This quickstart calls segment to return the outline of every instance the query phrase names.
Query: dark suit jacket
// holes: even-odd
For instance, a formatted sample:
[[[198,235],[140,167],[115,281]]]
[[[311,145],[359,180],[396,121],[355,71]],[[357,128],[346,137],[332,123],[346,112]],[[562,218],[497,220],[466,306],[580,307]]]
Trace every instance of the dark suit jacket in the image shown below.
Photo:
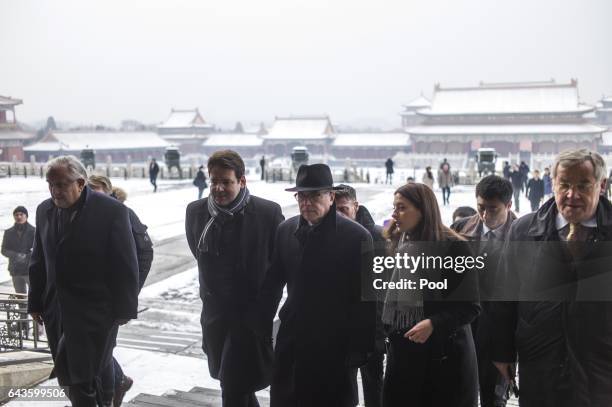
[[[51,199],[42,202],[37,208],[35,241],[29,269],[30,285],[28,300],[28,312],[41,312],[55,363],[55,372],[61,385],[91,381],[108,359],[110,332],[118,319],[131,319],[137,317],[138,267],[134,242],[127,207],[114,199],[85,187],[82,206],[62,237],[58,242],[55,228],[56,208]]]
[[[258,317],[254,306],[271,262],[277,225],[284,219],[279,205],[275,203],[252,195],[249,202],[244,209],[236,249],[240,258],[242,279],[238,282],[244,284],[239,291],[248,293],[246,298],[236,298],[232,304],[225,303],[215,293],[215,287],[210,283],[209,273],[215,272],[207,269],[204,254],[198,251],[198,243],[204,227],[210,218],[208,210],[208,198],[195,201],[187,206],[185,229],[189,246],[198,263],[200,279],[200,295],[203,302],[201,321],[203,333],[203,349],[208,357],[209,368],[211,376],[220,380],[225,390],[239,392],[251,392],[267,387],[270,381],[272,358],[271,333]]]

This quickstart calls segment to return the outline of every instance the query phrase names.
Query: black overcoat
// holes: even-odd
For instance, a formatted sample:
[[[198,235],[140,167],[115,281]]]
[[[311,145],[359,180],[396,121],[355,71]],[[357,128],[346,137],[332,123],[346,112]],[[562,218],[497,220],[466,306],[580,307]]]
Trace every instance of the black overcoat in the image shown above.
[[[28,300],[28,312],[41,312],[55,365],[54,373],[62,385],[90,382],[108,362],[111,356],[117,320],[137,318],[138,267],[134,240],[127,207],[111,197],[92,191],[87,185],[82,192],[83,205],[61,239],[57,239],[55,227],[56,208],[51,199],[43,201],[37,208],[35,241],[29,269],[30,285]]]
[[[299,215],[282,223],[278,228],[273,266],[265,283],[263,300],[270,300],[263,306],[263,312],[271,322],[286,283],[288,296],[279,314],[281,324],[276,338],[274,371],[271,392],[271,406],[276,407],[307,406],[331,407],[356,406],[351,386],[351,367],[356,367],[366,362],[367,353],[374,351],[376,301],[361,301],[363,278],[368,278],[371,272],[373,243],[370,233],[360,225],[337,214],[334,205],[318,226],[305,233],[298,227],[305,222]]]
[[[537,211],[524,216],[513,223],[500,263],[498,281],[500,299],[513,300],[493,304],[493,360],[509,363],[519,359],[519,373],[523,378],[532,377],[531,373],[547,371],[555,375],[546,378],[547,382],[557,381],[557,385],[546,388],[531,388],[531,382],[521,380],[521,394],[525,399],[535,397],[544,400],[541,405],[582,407],[587,406],[612,406],[612,274],[611,270],[612,242],[612,205],[603,195],[599,201],[596,213],[597,228],[592,239],[584,244],[580,256],[570,256],[564,244],[560,243],[554,220],[558,213],[553,197]]]
[[[279,223],[284,219],[279,204],[252,195],[244,210],[241,221],[240,240],[234,244],[240,258],[242,278],[241,282],[243,286],[236,291],[249,293],[227,304],[215,294],[215,287],[211,286],[203,255],[198,249],[198,242],[204,228],[210,217],[208,210],[208,197],[189,204],[186,211],[186,233],[189,246],[198,263],[200,283],[200,295],[203,302],[201,321],[203,336],[202,347],[208,358],[208,363],[211,376],[220,380],[224,389],[229,391],[246,393],[263,389],[269,385],[272,366],[272,335],[255,311],[255,305],[264,279],[271,262],[276,229]]]

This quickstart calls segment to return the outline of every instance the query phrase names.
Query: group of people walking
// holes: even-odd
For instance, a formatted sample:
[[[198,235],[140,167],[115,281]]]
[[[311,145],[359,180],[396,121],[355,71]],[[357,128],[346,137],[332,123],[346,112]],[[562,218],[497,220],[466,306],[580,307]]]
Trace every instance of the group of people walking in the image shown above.
[[[285,190],[295,196],[300,214],[285,220],[280,205],[249,193],[243,159],[232,150],[214,152],[207,164],[211,195],[187,205],[185,224],[186,239],[198,266],[202,309],[202,343],[211,376],[220,381],[224,407],[258,407],[256,392],[270,385],[271,407],[354,407],[358,403],[356,374],[360,368],[366,406],[468,407],[504,407],[510,393],[516,390],[515,367],[518,360],[521,406],[602,407],[612,405],[612,295],[607,242],[612,239],[612,206],[605,195],[606,169],[600,154],[586,150],[566,151],[556,158],[551,174],[554,196],[534,212],[517,219],[512,210],[514,188],[510,180],[493,175],[483,178],[475,189],[476,214],[458,219],[449,227],[443,224],[437,199],[430,186],[412,182],[399,187],[392,196],[393,212],[386,228],[377,226],[351,186],[334,184],[330,168],[322,163],[300,166],[294,186]],[[74,406],[112,405],[128,383],[112,353],[118,327],[136,317],[137,297],[151,262],[152,250],[142,252],[146,228],[126,206],[109,196],[106,180],[90,179],[76,158],[60,157],[49,162],[46,173],[52,198],[38,206],[34,245],[29,262],[29,313],[45,324],[59,382],[67,387]],[[482,256],[485,266],[482,271],[449,272],[443,264],[416,271],[410,279],[427,279],[434,284],[421,289],[374,289],[372,278],[375,257],[432,256],[455,259]],[[381,274],[384,280],[399,286],[407,275],[396,262]],[[274,340],[273,327],[277,311],[280,324]],[[528,190],[541,188],[532,182]]]

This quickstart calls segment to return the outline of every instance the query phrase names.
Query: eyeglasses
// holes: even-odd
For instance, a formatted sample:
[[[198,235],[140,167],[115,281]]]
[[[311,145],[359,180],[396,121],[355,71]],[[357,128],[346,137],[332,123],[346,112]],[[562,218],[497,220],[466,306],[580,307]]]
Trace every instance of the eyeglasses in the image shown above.
[[[50,189],[57,189],[62,190],[66,189],[71,185],[76,182],[78,181],[76,180],[72,180],[70,181],[65,181],[55,182],[47,181],[48,185]]]
[[[577,191],[582,194],[588,194],[592,191],[596,184],[592,183],[587,183],[573,184],[561,182],[561,183],[556,184],[556,188],[559,193],[563,194],[567,193],[571,189]]]
[[[304,202],[308,200],[308,201],[313,202],[317,202],[321,200],[325,194],[329,193],[331,191],[315,191],[311,192],[298,192],[294,194],[295,199],[299,202]]]

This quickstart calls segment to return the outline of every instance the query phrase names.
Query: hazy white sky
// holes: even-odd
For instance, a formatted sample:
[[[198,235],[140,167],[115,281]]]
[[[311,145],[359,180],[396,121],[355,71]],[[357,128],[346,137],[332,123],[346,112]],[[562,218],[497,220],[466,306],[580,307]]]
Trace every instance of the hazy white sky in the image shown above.
[[[604,93],[612,95],[612,1],[606,0],[375,0],[91,0],[0,0],[0,94],[24,99],[16,114],[19,120],[29,123],[52,115],[59,121],[114,124],[127,117],[151,124],[165,120],[171,108],[199,108],[207,121],[227,127],[239,120],[245,122],[271,122],[275,115],[329,113],[335,123],[361,125],[399,125],[401,106],[423,93],[430,98],[435,83],[464,86],[482,81],[518,81],[555,79],[562,83],[578,77],[582,101],[594,104]]]

